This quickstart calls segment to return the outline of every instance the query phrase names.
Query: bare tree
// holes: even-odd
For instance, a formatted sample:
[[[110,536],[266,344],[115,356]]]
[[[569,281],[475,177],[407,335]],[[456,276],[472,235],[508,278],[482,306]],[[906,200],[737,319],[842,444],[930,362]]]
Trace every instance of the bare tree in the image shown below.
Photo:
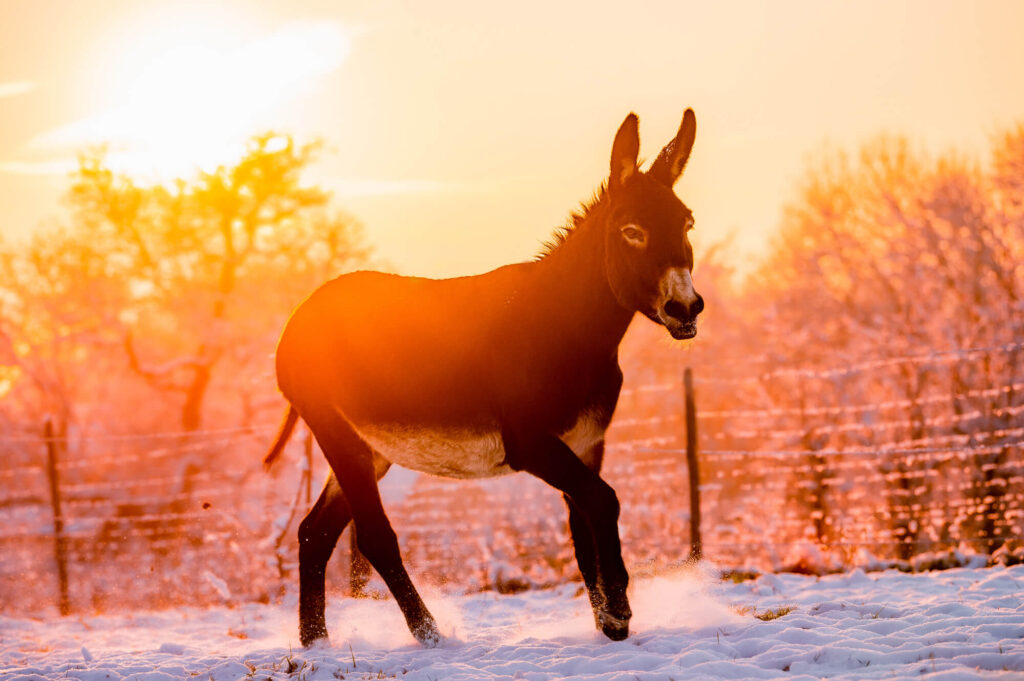
[[[934,160],[912,150],[906,140],[885,138],[865,146],[856,160],[838,153],[811,170],[796,200],[787,208],[777,240],[748,284],[746,304],[762,327],[762,342],[780,364],[804,368],[835,367],[854,359],[948,353],[967,348],[1010,347],[1008,352],[973,353],[969,360],[895,365],[864,373],[859,391],[877,401],[907,405],[901,416],[906,427],[876,431],[877,444],[902,441],[914,447],[954,434],[990,433],[1009,426],[1020,398],[1001,388],[1016,381],[1022,318],[1020,295],[1024,272],[1019,266],[1024,240],[1021,174],[1024,170],[1024,127],[996,141],[992,173],[954,154]],[[933,499],[932,477],[922,460],[897,458],[883,462],[882,471],[888,483],[889,515],[904,558],[923,546],[928,507]],[[998,504],[1001,457],[991,462],[978,457],[972,480],[963,480],[965,494],[987,508]],[[799,408],[793,393],[781,395],[782,406]],[[948,393],[948,403],[935,398]]]
[[[317,283],[365,261],[368,255],[353,219],[326,213],[327,193],[302,183],[302,174],[316,154],[317,145],[297,146],[289,136],[267,134],[253,139],[245,156],[235,164],[166,186],[141,187],[129,178],[114,175],[105,165],[102,154],[83,156],[69,195],[77,224],[91,235],[128,284],[132,303],[120,313],[121,343],[130,368],[156,390],[180,395],[180,426],[185,430],[199,429],[216,367],[230,365],[233,383],[244,377],[244,368],[271,351],[274,337],[286,312]]]

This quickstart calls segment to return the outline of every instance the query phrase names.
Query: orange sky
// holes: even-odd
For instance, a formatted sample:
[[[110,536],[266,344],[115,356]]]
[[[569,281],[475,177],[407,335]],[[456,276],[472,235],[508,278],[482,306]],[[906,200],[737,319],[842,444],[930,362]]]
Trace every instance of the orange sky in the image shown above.
[[[676,189],[697,215],[696,246],[734,231],[743,261],[756,256],[807,161],[825,145],[852,146],[879,132],[903,132],[936,151],[951,147],[982,155],[993,132],[1024,118],[1019,69],[1024,62],[1024,2],[700,2],[616,3],[346,2],[306,0],[279,2],[0,1],[0,229],[6,235],[26,234],[43,222],[63,219],[59,202],[76,149],[105,139],[113,143],[113,162],[134,173],[159,178],[197,165],[229,160],[247,135],[270,127],[328,141],[329,151],[310,178],[335,191],[336,204],[360,218],[380,256],[404,273],[440,276],[474,273],[533,256],[539,244],[603,178],[614,130],[630,109],[641,116],[642,153],[651,159],[675,131],[685,106],[697,112],[698,135],[690,165]]]

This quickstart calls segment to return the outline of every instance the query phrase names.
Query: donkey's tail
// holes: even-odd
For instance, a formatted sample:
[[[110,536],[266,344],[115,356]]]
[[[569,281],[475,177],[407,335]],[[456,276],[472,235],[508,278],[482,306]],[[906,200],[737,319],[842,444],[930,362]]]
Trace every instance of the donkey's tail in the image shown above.
[[[282,423],[275,441],[270,450],[263,460],[265,470],[269,471],[272,466],[281,453],[293,431],[298,419],[298,413],[294,406],[290,405]]]

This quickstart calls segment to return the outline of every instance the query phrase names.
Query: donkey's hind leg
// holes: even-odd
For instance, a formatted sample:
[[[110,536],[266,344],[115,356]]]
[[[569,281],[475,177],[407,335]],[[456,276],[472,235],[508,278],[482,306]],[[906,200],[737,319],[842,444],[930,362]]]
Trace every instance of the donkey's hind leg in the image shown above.
[[[317,640],[328,637],[325,619],[325,573],[327,564],[339,537],[352,518],[346,499],[332,471],[315,504],[300,524],[298,531],[300,584],[299,629],[301,644],[307,647]]]
[[[300,595],[299,619],[300,623],[300,640],[303,646],[308,646],[318,639],[328,637],[325,619],[325,578],[326,566],[340,536],[351,519],[351,511],[332,470],[319,498],[300,525],[298,530],[299,548]],[[375,476],[378,481],[390,467],[390,463],[377,456],[374,461]]]
[[[401,609],[412,634],[425,647],[435,647],[441,639],[435,620],[420,597],[403,565],[396,535],[385,513],[376,482],[374,459],[379,457],[358,434],[348,420],[338,412],[327,414],[303,415],[321,447],[347,500],[356,528],[356,537],[358,548],[384,580]]]

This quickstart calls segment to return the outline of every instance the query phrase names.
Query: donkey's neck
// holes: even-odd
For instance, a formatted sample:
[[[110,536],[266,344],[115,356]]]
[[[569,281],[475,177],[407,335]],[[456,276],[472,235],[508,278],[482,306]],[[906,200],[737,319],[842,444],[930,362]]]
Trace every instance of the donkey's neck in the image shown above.
[[[608,282],[605,267],[605,246],[604,225],[606,218],[605,201],[600,201],[592,206],[561,243],[537,263],[540,281],[546,289],[554,327],[562,338],[581,352],[614,353],[635,313],[619,304]]]

